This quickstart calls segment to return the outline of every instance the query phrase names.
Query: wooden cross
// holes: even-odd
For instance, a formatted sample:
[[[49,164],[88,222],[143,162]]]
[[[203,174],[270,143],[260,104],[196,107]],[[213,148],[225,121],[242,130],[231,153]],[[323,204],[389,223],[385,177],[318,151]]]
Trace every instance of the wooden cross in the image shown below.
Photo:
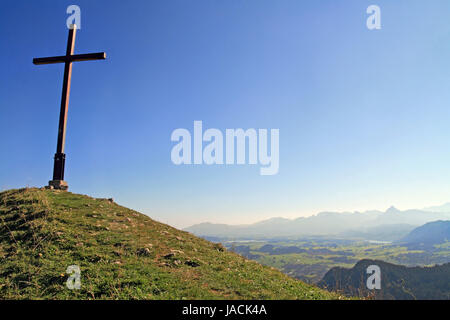
[[[40,58],[34,58],[33,61],[34,65],[61,63],[65,63],[64,73],[62,93],[60,114],[57,145],[57,149],[54,159],[53,181],[52,179],[49,183],[49,187],[57,189],[68,190],[68,184],[64,180],[64,176],[65,160],[66,156],[64,152],[65,146],[66,127],[67,121],[67,115],[69,102],[72,67],[72,62],[95,60],[102,60],[106,59],[106,52],[83,54],[78,54],[74,55],[75,40],[76,34],[76,25],[73,24],[69,30],[66,54],[65,56],[60,56]]]

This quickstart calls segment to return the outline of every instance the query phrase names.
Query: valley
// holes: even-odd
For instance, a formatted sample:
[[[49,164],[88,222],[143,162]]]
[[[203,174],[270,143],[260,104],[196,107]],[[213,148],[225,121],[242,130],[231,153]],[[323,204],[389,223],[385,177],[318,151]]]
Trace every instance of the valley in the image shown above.
[[[366,259],[380,260],[390,263],[407,266],[429,266],[450,262],[450,241],[430,247],[423,248],[414,245],[391,242],[369,241],[338,239],[315,238],[295,239],[270,239],[262,241],[244,240],[237,242],[229,240],[222,242],[228,249],[264,265],[274,267],[286,274],[295,278],[311,283],[318,283],[332,267],[339,267],[352,268],[358,261]]]

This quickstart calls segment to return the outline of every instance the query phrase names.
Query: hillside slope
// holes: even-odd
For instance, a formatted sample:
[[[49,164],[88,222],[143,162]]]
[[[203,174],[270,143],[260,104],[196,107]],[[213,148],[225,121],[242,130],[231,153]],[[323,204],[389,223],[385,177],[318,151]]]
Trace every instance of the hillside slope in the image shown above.
[[[450,220],[445,221],[436,221],[428,223],[414,229],[406,236],[401,239],[400,242],[405,243],[412,245],[432,246],[442,244],[450,240]]]
[[[351,296],[369,297],[382,300],[425,300],[429,299],[450,300],[450,263],[428,267],[407,267],[388,263],[378,260],[361,260],[351,269],[335,267],[328,271],[322,280],[318,285],[322,287],[335,291],[339,291]],[[366,284],[368,277],[367,268],[372,265],[376,265],[380,268],[381,284],[381,289],[368,290]]]
[[[275,269],[265,267],[226,250],[220,245],[209,242],[155,221],[144,215],[118,205],[111,201],[59,191],[38,189],[22,189],[0,192],[0,299],[245,299],[339,299],[339,296],[290,278]],[[66,287],[66,268],[71,265],[78,265],[81,270],[81,290],[71,290]]]

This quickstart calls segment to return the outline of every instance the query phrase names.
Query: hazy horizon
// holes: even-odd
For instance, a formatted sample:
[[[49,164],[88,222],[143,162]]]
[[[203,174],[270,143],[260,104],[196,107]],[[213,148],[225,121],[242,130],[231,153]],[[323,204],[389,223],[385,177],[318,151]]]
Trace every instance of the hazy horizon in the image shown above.
[[[450,202],[446,202],[444,203],[438,204],[415,208],[399,208],[398,206],[392,205],[383,209],[377,209],[371,208],[363,210],[323,210],[309,214],[304,214],[294,215],[296,214],[281,216],[261,216],[261,219],[241,223],[229,222],[224,222],[227,220],[207,221],[200,221],[193,223],[182,224],[176,221],[172,223],[169,221],[159,221],[180,229],[184,229],[191,226],[203,223],[219,224],[223,224],[232,226],[249,225],[268,220],[273,219],[279,218],[291,220],[294,220],[298,218],[305,218],[314,216],[324,212],[341,213],[362,213],[374,211],[385,212],[389,209],[393,207],[400,211],[417,210],[421,210],[429,212],[437,212],[435,211],[430,211],[429,208],[434,207],[442,207],[448,205]],[[151,215],[141,211],[151,218],[153,218]]]

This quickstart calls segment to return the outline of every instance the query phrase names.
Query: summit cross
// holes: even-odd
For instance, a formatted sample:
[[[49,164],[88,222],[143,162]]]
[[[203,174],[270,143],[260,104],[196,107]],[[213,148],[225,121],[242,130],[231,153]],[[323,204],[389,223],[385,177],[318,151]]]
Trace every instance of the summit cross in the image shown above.
[[[104,52],[84,54],[74,54],[76,31],[77,29],[74,23],[69,30],[68,40],[67,44],[66,55],[60,56],[37,58],[33,58],[33,64],[38,65],[46,64],[65,63],[61,103],[58,132],[57,149],[54,159],[53,179],[49,183],[49,187],[53,187],[54,189],[67,190],[69,185],[64,180],[64,173],[66,156],[64,152],[67,120],[67,115],[69,103],[70,89],[71,83],[72,63],[80,61],[101,60],[106,59],[106,53]]]

